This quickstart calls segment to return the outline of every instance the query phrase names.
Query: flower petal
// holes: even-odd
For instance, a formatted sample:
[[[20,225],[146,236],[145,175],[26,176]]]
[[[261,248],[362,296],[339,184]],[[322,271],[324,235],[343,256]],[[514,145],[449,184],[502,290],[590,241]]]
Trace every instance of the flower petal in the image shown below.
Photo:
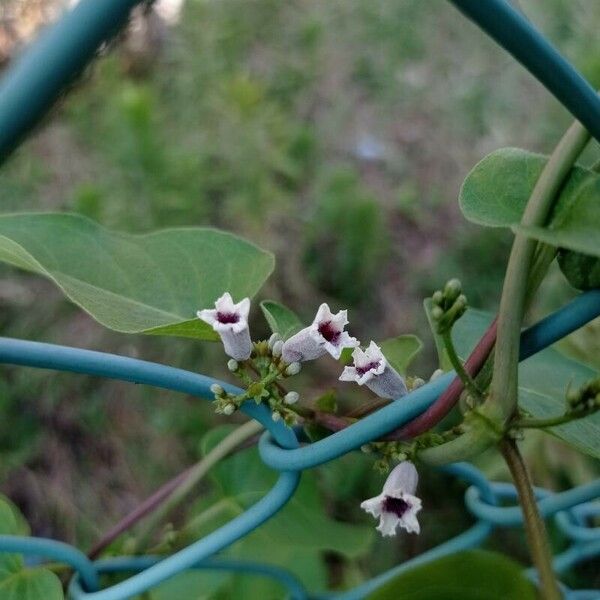
[[[396,533],[397,526],[402,522],[397,516],[392,513],[385,512],[381,514],[379,525],[375,528],[385,537],[394,536]]]
[[[363,510],[372,515],[373,517],[378,518],[381,514],[383,510],[383,506],[384,496],[380,495],[369,499],[362,502],[360,506]]]
[[[400,498],[399,494],[408,494],[413,495],[417,489],[418,481],[418,473],[416,468],[412,462],[408,461],[403,461],[396,466],[390,473],[384,485],[383,490],[384,494]]]

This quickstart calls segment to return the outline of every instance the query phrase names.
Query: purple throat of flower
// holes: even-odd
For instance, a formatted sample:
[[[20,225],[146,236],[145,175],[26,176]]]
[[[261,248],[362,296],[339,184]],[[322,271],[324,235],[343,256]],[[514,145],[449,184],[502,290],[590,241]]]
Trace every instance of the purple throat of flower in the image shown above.
[[[323,338],[330,343],[335,344],[339,339],[342,331],[338,331],[333,325],[331,321],[321,323],[318,327],[318,331]]]
[[[238,314],[234,313],[217,312],[216,316],[219,323],[224,324],[234,324],[238,322],[240,318]]]
[[[395,514],[398,518],[402,518],[406,512],[410,509],[411,505],[406,501],[402,498],[398,498],[390,496],[385,496],[383,503],[383,511],[386,512]]]
[[[356,373],[361,376],[372,370],[376,370],[379,366],[380,365],[380,361],[373,361],[362,367],[355,366]]]

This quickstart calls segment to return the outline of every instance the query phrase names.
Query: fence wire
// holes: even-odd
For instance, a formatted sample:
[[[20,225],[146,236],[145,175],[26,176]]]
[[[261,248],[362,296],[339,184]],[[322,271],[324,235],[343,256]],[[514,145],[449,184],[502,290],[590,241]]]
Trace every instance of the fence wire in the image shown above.
[[[445,466],[443,470],[467,484],[464,504],[475,520],[471,528],[452,539],[346,592],[310,594],[292,573],[274,566],[214,557],[277,513],[294,494],[303,470],[331,461],[397,428],[423,413],[448,386],[454,375],[450,372],[405,396],[402,402],[391,404],[351,426],[315,443],[302,446],[294,431],[273,421],[266,406],[248,402],[241,409],[267,429],[258,446],[263,463],[279,472],[279,479],[269,493],[244,513],[212,533],[171,556],[122,557],[93,561],[75,547],[51,539],[0,535],[0,552],[20,553],[26,556],[53,560],[70,565],[75,573],[68,590],[72,600],[123,600],[139,594],[190,568],[248,573],[277,580],[294,600],[359,600],[400,573],[440,557],[481,545],[496,529],[523,525],[520,506],[506,506],[506,501],[516,501],[516,489],[510,484],[489,482],[481,472],[466,462]],[[48,31],[16,62],[0,83],[0,160],[5,159],[36,122],[48,111],[63,89],[77,76],[101,46],[127,19],[130,11],[140,0],[83,0]],[[453,4],[526,67],[596,138],[600,140],[600,98],[583,77],[562,57],[525,17],[504,0],[450,0]],[[0,363],[94,375],[163,388],[211,400],[210,386],[216,382],[232,394],[241,392],[230,384],[176,368],[117,355],[0,337]],[[600,514],[600,480],[558,493],[536,489],[540,512],[545,519],[553,519],[569,544],[554,560],[554,568],[559,575],[579,563],[600,556],[600,527],[590,527],[591,520]],[[531,356],[600,315],[600,290],[588,292],[521,334],[521,361]],[[599,599],[599,590],[571,590],[563,586],[564,597],[574,600]],[[101,590],[100,576],[109,573],[127,573],[130,578]]]

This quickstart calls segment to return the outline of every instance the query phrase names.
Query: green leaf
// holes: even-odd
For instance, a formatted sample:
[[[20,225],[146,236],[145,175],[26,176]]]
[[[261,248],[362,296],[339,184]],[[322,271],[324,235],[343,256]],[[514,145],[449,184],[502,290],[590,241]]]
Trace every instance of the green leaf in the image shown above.
[[[279,513],[251,534],[234,544],[224,555],[231,557],[264,561],[290,569],[306,584],[316,587],[325,587],[327,583],[327,570],[321,554],[326,551],[333,551],[350,560],[363,556],[368,552],[374,539],[374,530],[371,526],[354,525],[334,520],[328,516],[318,487],[316,474],[310,471],[303,474],[301,482],[295,495]],[[220,463],[211,471],[210,477],[214,485],[213,496],[201,500],[195,511],[196,515],[187,527],[185,541],[197,539],[242,513],[261,498],[275,483],[277,475],[261,463],[257,450],[253,448],[240,452]],[[281,588],[274,583],[244,578],[244,585],[258,586],[262,594],[255,597],[273,598],[282,596]],[[202,440],[203,453],[208,452],[232,427],[225,426],[212,430]],[[241,580],[232,576],[231,585],[238,585]],[[227,597],[238,597],[233,592]],[[254,597],[249,594],[240,597]]]
[[[519,368],[519,406],[533,416],[539,418],[547,418],[563,415],[566,408],[566,392],[569,385],[577,387],[599,375],[596,371],[581,363],[565,356],[553,348],[547,348],[523,362]],[[600,459],[600,411],[588,417],[546,430],[582,452]],[[463,359],[468,355],[493,319],[493,314],[470,308],[454,327],[453,336],[457,351]]]
[[[321,395],[315,402],[315,406],[319,411],[334,414],[336,413],[338,409],[336,389],[330,389]]]
[[[480,161],[465,178],[459,194],[459,201],[462,212],[467,219],[480,225],[496,227],[511,227],[519,224],[528,199],[548,159],[546,156],[515,148],[504,148],[493,152]],[[557,202],[553,220],[559,218],[561,214],[566,214],[581,192],[581,188],[597,186],[600,181],[600,175],[581,167],[575,166],[562,189]]]
[[[509,227],[528,236],[556,247],[569,249],[591,256],[600,257],[600,174],[579,166],[573,168],[557,199],[553,213],[547,227],[522,227],[520,223],[525,206],[549,157],[513,148],[506,148],[495,151],[480,161],[466,177],[459,195],[460,206],[466,218],[478,224],[496,227]]]
[[[49,278],[76,304],[105,326],[121,332],[184,336],[210,340],[218,339],[210,326],[195,318],[196,310],[208,307],[226,290],[237,300],[255,294],[273,270],[274,262],[273,256],[254,245],[228,233],[206,228],[169,229],[142,235],[133,235],[110,231],[83,217],[72,214],[34,214],[0,215],[0,260]]]
[[[416,356],[421,352],[423,345],[421,341],[417,336],[411,334],[407,334],[385,340],[380,344],[383,354],[392,367],[401,374],[405,375],[408,368]]]
[[[41,568],[25,568],[22,556],[18,554],[0,553],[0,598],[24,600],[64,600],[61,581],[51,571]],[[24,518],[13,504],[4,497],[0,497],[0,535],[28,535],[29,528]]]
[[[461,552],[444,557],[404,572],[368,596],[368,600],[456,600],[536,600],[536,591],[532,583],[524,576],[522,568],[519,564],[498,553],[477,550]]]
[[[518,224],[514,225],[515,230],[535,239],[560,248],[565,248],[596,257],[600,257],[600,175],[588,170],[587,178],[580,181],[578,186],[568,185],[569,196],[563,191],[548,227],[523,227]]]
[[[304,326],[296,314],[288,308],[283,305],[271,300],[265,300],[259,304],[262,311],[273,333],[278,333],[284,340],[292,336]]]

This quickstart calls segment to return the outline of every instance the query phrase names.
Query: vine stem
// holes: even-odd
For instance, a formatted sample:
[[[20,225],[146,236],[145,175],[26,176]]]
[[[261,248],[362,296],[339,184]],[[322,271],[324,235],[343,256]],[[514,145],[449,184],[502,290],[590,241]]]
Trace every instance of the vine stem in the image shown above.
[[[552,557],[544,523],[539,512],[535,496],[527,468],[514,440],[506,438],[500,442],[500,450],[508,466],[516,488],[523,513],[525,530],[532,559],[537,571],[542,591],[542,597],[546,600],[560,600],[562,596],[557,583],[552,565]]]
[[[518,379],[519,338],[526,305],[530,291],[528,280],[537,242],[517,232],[513,244],[508,264],[500,303],[494,367],[490,398],[486,403],[489,417],[505,423],[511,418],[517,405]],[[560,188],[576,160],[589,141],[591,134],[577,121],[572,124],[558,144],[541,174],[527,203],[521,222],[521,226],[542,226],[546,223]]]
[[[235,430],[225,438],[204,458],[195,465],[190,467],[166,483],[133,510],[101,537],[88,553],[88,558],[95,559],[112,543],[125,532],[133,527],[148,515],[157,510],[167,499],[171,497],[169,513],[178,504],[206,473],[212,464],[206,470],[206,462],[210,455],[219,455],[223,458],[233,451],[243,449],[263,428],[254,421],[250,421]],[[174,499],[175,491],[185,489],[184,493],[178,492]]]
[[[151,514],[147,523],[136,539],[136,550],[142,550],[146,545],[152,533],[164,519],[168,517],[186,498],[191,491],[196,487],[209,471],[214,466],[247,440],[263,430],[263,425],[253,420],[238,427],[220,441],[204,458],[191,468],[187,476],[173,491]]]
[[[451,364],[454,368],[457,375],[470,393],[476,398],[481,398],[481,392],[463,364],[456,351],[452,338],[450,329],[442,334],[442,339]]]

